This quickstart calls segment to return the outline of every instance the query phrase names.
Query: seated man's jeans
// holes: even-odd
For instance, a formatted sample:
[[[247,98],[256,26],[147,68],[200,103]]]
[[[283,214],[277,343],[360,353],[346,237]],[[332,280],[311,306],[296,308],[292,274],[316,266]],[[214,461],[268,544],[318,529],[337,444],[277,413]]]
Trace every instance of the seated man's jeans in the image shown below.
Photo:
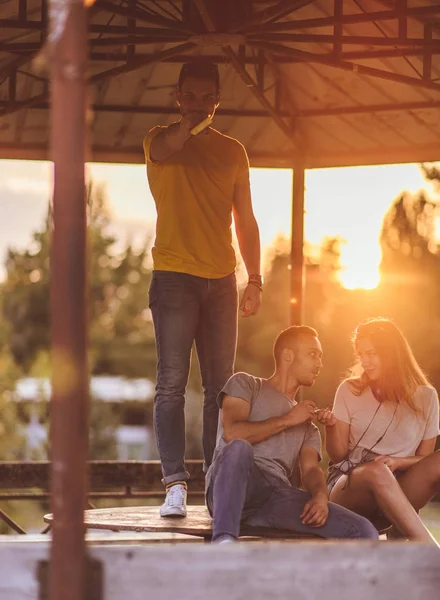
[[[217,279],[207,279],[182,273],[154,270],[149,295],[149,302],[154,324],[158,362],[156,392],[154,400],[154,422],[157,446],[162,466],[164,484],[187,480],[189,476],[184,467],[185,443],[185,391],[188,379],[192,346],[195,340],[204,391],[203,420],[203,432],[202,436],[205,464],[209,467],[215,449],[218,418],[217,396],[233,372],[236,347],[238,298],[235,274]]]
[[[309,493],[291,486],[278,477],[260,469],[255,463],[253,449],[247,441],[238,439],[227,444],[220,453],[211,468],[209,486],[206,494],[207,506],[213,518],[213,541],[226,534],[238,538],[241,524],[287,530],[297,533],[313,534],[324,538],[361,539],[378,540],[378,533],[374,526],[365,518],[334,503],[329,503],[329,515],[325,524],[318,528],[303,524],[300,519],[305,503],[312,497]]]

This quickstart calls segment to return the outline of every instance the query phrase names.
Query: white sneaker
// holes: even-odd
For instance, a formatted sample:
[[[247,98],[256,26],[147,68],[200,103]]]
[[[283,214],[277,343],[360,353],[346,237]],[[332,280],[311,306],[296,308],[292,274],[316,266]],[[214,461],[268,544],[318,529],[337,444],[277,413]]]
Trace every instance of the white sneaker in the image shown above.
[[[160,509],[160,517],[186,517],[187,513],[186,505],[187,489],[186,484],[179,483],[173,485],[167,489],[166,498],[164,503]]]

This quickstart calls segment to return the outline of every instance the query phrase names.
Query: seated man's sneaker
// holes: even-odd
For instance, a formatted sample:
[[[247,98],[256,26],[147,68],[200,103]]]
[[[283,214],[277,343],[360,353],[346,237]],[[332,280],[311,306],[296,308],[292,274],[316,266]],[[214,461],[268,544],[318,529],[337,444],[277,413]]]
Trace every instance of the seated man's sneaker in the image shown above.
[[[228,534],[224,534],[220,536],[212,543],[217,544],[227,544],[236,543],[237,539],[233,536]]]
[[[160,517],[186,517],[187,513],[186,504],[187,490],[187,486],[185,482],[179,482],[168,485],[166,489],[166,498],[164,503],[160,509]]]

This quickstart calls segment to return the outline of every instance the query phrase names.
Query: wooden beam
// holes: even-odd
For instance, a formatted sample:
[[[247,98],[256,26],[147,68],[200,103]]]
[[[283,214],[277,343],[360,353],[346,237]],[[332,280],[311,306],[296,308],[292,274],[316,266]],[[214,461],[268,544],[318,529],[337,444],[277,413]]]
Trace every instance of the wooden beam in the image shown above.
[[[347,61],[331,59],[328,56],[306,52],[278,44],[267,42],[254,42],[249,39],[249,44],[257,48],[261,48],[271,52],[275,55],[284,54],[289,55],[305,62],[313,62],[326,65],[361,75],[365,75],[417,87],[438,91],[440,91],[440,84],[434,82],[421,79],[366,66],[362,64],[352,63]]]
[[[440,40],[434,39],[399,37],[369,36],[342,35],[340,36],[331,34],[287,33],[269,33],[263,32],[248,35],[248,43],[255,41],[265,41],[279,43],[290,43],[294,44],[301,43],[328,44],[334,45],[338,43],[342,46],[347,45],[372,46],[410,47],[412,49],[419,46],[423,49],[440,48]]]
[[[303,160],[300,157],[293,166],[292,207],[291,216],[292,220],[291,225],[290,273],[290,325],[302,325],[304,314],[304,285],[305,281],[304,262],[304,224],[305,202],[305,169]]]
[[[306,169],[354,166],[379,165],[407,163],[435,162],[439,160],[439,144],[432,143],[408,147],[379,146],[367,151],[355,151],[336,153],[324,148],[312,148],[307,150],[304,156],[304,165]],[[93,162],[102,163],[135,164],[144,165],[144,159],[142,148],[130,146],[117,149],[107,146],[94,145],[92,149]],[[0,159],[39,160],[50,160],[47,144],[29,145],[0,144]],[[249,150],[249,158],[251,167],[260,168],[292,168],[293,161],[296,157],[295,153],[254,151]]]
[[[98,4],[100,9],[101,10],[115,15],[119,15],[126,18],[134,18],[137,20],[164,27],[169,30],[183,31],[189,34],[196,33],[187,28],[185,24],[180,21],[173,19],[169,19],[162,16],[156,15],[140,10],[132,11],[120,5],[113,4],[105,0],[99,0]]]
[[[89,489],[95,491],[129,486],[141,489],[158,490],[163,490],[161,466],[159,461],[88,461]],[[37,488],[43,490],[49,490],[50,484],[51,463],[49,461],[13,462],[0,462],[0,489],[7,490],[13,490]],[[194,489],[199,490],[204,489],[203,460],[187,460],[184,465],[190,474]]]
[[[89,79],[89,83],[93,84],[93,83],[118,75],[134,71],[148,64],[158,62],[173,55],[187,52],[196,48],[196,45],[192,43],[186,42],[157,53],[151,56],[143,57],[136,57],[132,62],[104,71],[93,76]]]
[[[210,32],[216,32],[216,25],[208,7],[205,0],[193,0],[193,2],[197,8],[198,11],[201,17],[207,31]]]
[[[433,39],[432,36],[432,25],[428,23],[424,25],[424,33],[425,49],[423,55],[423,79],[427,81],[431,81],[432,67],[432,54],[430,51],[432,44]]]
[[[279,2],[274,6],[260,10],[245,22],[242,21],[234,23],[228,28],[230,32],[240,32],[247,31],[249,28],[257,26],[263,26],[270,21],[274,21],[281,17],[294,12],[305,6],[312,3],[314,0],[284,0]]]
[[[306,29],[318,27],[328,27],[336,24],[347,25],[372,22],[384,20],[394,20],[398,19],[404,15],[408,18],[429,18],[434,15],[440,14],[440,5],[434,4],[429,6],[425,6],[408,8],[403,12],[397,9],[352,14],[340,16],[319,17],[307,19],[301,19],[269,24],[263,29],[268,32],[292,31],[300,29]],[[260,29],[251,27],[245,29],[248,34],[258,31]]]
[[[97,103],[90,106],[94,113],[102,113],[106,112],[110,113],[131,114],[178,115],[180,112],[177,106],[172,106],[133,104],[120,105],[118,104],[103,104]],[[267,111],[262,109],[258,110],[248,109],[227,109],[220,107],[216,112],[216,117],[253,118],[267,118]],[[50,106],[48,101],[32,105],[34,110],[49,110]],[[0,108],[7,108],[11,103],[7,100],[0,100]],[[14,105],[17,111],[21,109],[22,105],[20,102],[15,102]],[[288,112],[280,112],[280,116],[288,118],[291,116]]]
[[[284,120],[261,91],[256,83],[249,74],[244,66],[240,62],[233,51],[230,47],[222,47],[223,51],[237,73],[248,88],[249,90],[266,110],[281,130],[284,132],[293,146],[293,141],[294,131]]]
[[[293,131],[283,119],[269,101],[249,74],[230,46],[222,46],[222,50],[237,73],[249,90],[268,113],[279,127],[286,135],[293,145]],[[199,11],[207,31],[211,32],[215,32],[215,23],[206,3],[206,0],[194,0]]]
[[[389,112],[425,110],[436,109],[440,109],[440,100],[438,101],[416,102],[380,104],[356,106],[342,106],[333,108],[309,109],[299,111],[297,115],[298,118],[308,118],[334,116],[353,114],[368,114],[380,112]]]

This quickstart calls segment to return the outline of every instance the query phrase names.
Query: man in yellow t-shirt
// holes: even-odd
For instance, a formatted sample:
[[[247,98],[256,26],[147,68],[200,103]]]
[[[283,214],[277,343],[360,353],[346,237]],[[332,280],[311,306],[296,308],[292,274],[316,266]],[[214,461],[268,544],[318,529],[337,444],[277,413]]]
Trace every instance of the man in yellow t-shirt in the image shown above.
[[[169,126],[153,128],[144,140],[144,147],[149,184],[157,209],[156,237],[153,252],[154,267],[149,300],[154,323],[158,361],[157,383],[154,404],[154,419],[156,438],[167,493],[165,502],[160,511],[161,516],[186,516],[186,482],[189,476],[184,466],[185,440],[184,404],[192,344],[196,343],[204,391],[203,422],[203,449],[206,468],[210,465],[216,442],[218,416],[217,395],[233,372],[236,345],[238,300],[235,274],[236,260],[232,242],[232,216],[240,249],[249,277],[239,308],[245,317],[256,314],[261,303],[260,247],[259,232],[252,208],[249,178],[249,163],[245,149],[238,141],[208,127],[219,103],[219,72],[216,64],[199,59],[183,65],[179,78],[177,96],[182,118]],[[208,126],[199,132],[193,129],[207,119]]]

